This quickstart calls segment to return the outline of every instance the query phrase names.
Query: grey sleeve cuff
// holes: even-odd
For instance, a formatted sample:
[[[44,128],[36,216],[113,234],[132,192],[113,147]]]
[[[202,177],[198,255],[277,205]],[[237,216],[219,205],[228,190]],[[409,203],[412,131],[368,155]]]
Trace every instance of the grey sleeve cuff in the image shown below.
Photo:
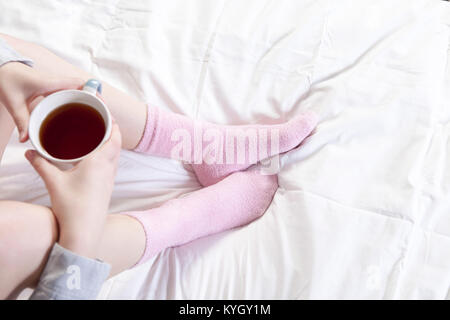
[[[52,250],[46,265],[42,273],[38,284],[34,292],[29,299],[34,300],[87,300],[96,298],[104,282],[107,278],[110,272],[111,266],[99,260],[95,260],[80,256],[64,248],[57,244],[55,244]]]
[[[21,55],[7,44],[3,39],[0,39],[0,67],[5,64],[9,62],[20,62],[25,64],[31,67],[33,66],[33,61],[30,59]]]

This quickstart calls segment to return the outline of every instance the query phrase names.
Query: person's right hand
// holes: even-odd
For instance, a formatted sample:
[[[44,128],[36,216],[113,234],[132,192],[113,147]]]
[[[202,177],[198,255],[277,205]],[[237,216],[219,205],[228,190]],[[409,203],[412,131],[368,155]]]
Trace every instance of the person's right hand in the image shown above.
[[[102,146],[80,162],[72,169],[65,171],[61,170],[43,158],[35,150],[28,150],[25,155],[29,161],[44,181],[50,195],[53,210],[59,225],[59,244],[64,247],[78,254],[92,258],[97,258],[97,249],[103,230],[114,182],[121,145],[121,135],[117,124],[113,123],[111,138]]]
[[[12,117],[18,129],[20,141],[23,142],[28,139],[28,125],[31,109],[32,102],[39,97],[43,97],[60,90],[71,89],[79,89],[86,82],[82,79],[66,77],[56,77],[42,73],[20,62],[8,62],[0,67],[0,104],[4,105]]]

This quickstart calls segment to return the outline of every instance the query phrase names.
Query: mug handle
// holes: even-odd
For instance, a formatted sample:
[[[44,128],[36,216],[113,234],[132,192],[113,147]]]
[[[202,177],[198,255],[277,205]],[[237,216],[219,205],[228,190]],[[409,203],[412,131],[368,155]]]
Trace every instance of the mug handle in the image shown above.
[[[86,91],[94,95],[98,94],[97,93],[97,91],[100,95],[102,92],[102,85],[100,81],[95,79],[89,79],[84,85],[82,90],[85,91]]]

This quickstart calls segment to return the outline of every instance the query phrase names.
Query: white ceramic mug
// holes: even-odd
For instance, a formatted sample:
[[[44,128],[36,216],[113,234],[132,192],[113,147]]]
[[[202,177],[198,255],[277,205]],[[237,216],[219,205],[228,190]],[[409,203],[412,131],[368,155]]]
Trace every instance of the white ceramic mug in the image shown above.
[[[96,150],[110,138],[112,126],[112,118],[108,109],[102,100],[96,96],[97,92],[101,93],[102,86],[98,80],[90,79],[84,86],[82,90],[64,90],[53,93],[42,100],[34,109],[31,114],[29,123],[28,132],[31,143],[40,155],[50,161],[64,168],[75,164]],[[81,103],[89,106],[99,112],[104,121],[106,130],[103,139],[95,149],[89,153],[81,157],[74,159],[58,159],[49,154],[43,147],[40,140],[40,131],[42,123],[52,111],[68,103]],[[66,148],[70,148],[69,144]]]

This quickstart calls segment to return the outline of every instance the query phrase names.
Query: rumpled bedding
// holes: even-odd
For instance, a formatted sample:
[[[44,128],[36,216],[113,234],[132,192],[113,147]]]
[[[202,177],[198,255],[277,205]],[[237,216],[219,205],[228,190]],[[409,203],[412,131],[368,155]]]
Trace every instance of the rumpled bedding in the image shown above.
[[[225,124],[278,123],[308,109],[320,114],[321,121],[316,130],[301,146],[282,157],[278,191],[265,215],[247,226],[195,241],[181,247],[167,249],[146,264],[120,274],[105,283],[99,299],[449,299],[450,295],[450,71],[449,63],[450,3],[438,0],[276,0],[172,0],[130,1],[118,0],[50,1],[0,0],[0,32],[41,44],[78,66],[143,100],[191,117]],[[122,151],[110,212],[148,208],[200,188],[190,167],[179,162]],[[49,198],[42,182],[23,157],[23,151],[31,145],[19,145],[14,134],[5,153],[0,170],[0,198],[49,205]]]

